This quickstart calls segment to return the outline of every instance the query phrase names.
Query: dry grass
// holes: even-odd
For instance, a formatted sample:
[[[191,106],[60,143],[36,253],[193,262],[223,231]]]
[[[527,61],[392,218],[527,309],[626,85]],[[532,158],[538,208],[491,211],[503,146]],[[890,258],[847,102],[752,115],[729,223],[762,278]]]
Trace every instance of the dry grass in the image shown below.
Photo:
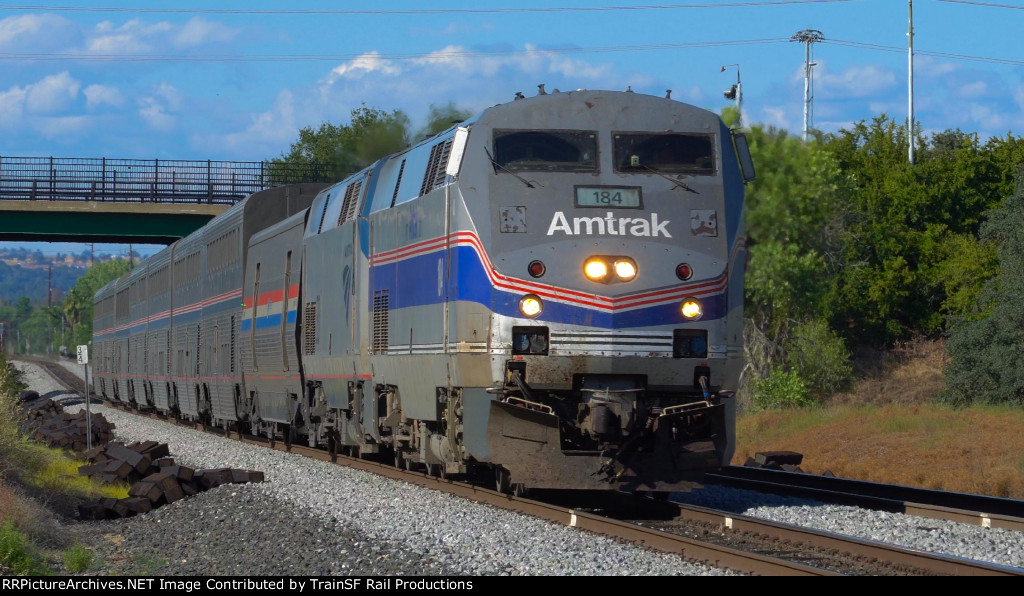
[[[810,473],[822,473],[828,470],[841,477],[1024,499],[1024,411],[1012,408],[979,407],[957,410],[933,403],[932,398],[942,386],[942,367],[946,357],[943,344],[921,340],[902,346],[891,355],[860,360],[860,373],[868,375],[851,390],[817,409],[752,414],[742,417],[737,424],[738,446],[733,462],[739,466],[758,451],[787,450],[800,452],[805,456],[801,468]]]

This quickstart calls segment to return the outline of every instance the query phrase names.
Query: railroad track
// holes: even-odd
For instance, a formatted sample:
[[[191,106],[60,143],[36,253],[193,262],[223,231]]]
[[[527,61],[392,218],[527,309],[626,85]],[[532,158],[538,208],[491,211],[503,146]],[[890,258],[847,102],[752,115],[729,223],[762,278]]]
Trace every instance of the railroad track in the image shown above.
[[[960,493],[889,484],[868,482],[850,479],[752,467],[729,466],[724,468],[717,473],[706,475],[705,480],[709,483],[792,496],[802,496],[830,503],[850,505],[872,509],[996,528],[1024,531],[1024,501],[983,495]]]
[[[535,494],[536,498],[518,498],[472,484],[396,468],[391,465],[361,458],[330,454],[322,450],[239,434],[219,428],[207,428],[200,424],[185,423],[154,413],[146,413],[109,403],[108,407],[201,430],[233,439],[349,466],[398,480],[424,486],[494,506],[611,537],[659,551],[676,554],[685,559],[747,574],[770,575],[1024,575],[1024,570],[987,563],[928,553],[850,537],[770,522],[710,509],[658,501],[624,493],[612,493],[581,500],[571,493]],[[44,360],[32,360],[72,392],[82,381],[60,364]]]

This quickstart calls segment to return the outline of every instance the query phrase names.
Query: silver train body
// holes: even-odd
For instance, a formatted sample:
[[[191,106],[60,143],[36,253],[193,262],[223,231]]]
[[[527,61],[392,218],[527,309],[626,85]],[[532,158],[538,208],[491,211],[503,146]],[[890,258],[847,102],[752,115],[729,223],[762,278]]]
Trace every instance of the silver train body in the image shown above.
[[[94,352],[96,390],[112,399],[190,419],[359,455],[379,452],[408,468],[419,466],[436,475],[490,473],[499,489],[570,489],[685,490],[697,485],[703,471],[729,463],[734,447],[734,395],[741,367],[744,244],[743,183],[754,176],[745,143],[714,114],[676,101],[636,93],[580,90],[519,99],[502,104],[331,186],[278,187],[252,196],[96,293]]]

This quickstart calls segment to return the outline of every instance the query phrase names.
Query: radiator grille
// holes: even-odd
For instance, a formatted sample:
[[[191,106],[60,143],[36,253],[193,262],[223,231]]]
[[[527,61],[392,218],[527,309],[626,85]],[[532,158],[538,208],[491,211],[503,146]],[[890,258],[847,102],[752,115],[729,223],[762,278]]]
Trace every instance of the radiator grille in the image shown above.
[[[391,202],[391,207],[394,207],[398,196],[406,162],[407,161],[403,159],[401,163],[396,182]]]
[[[303,353],[306,355],[313,355],[315,351],[317,336],[316,324],[317,302],[309,302],[305,304],[303,320]]]
[[[346,188],[343,204],[339,213],[338,226],[350,221],[354,218],[359,198],[359,193],[361,189],[362,181],[360,180],[349,184]]]
[[[424,195],[441,185],[444,181],[446,176],[446,169],[447,161],[451,151],[452,141],[448,140],[437,144],[432,147],[427,169],[426,170],[420,192],[420,196]]]
[[[372,353],[377,354],[387,354],[389,345],[389,299],[388,290],[374,291],[373,308],[373,322]]]

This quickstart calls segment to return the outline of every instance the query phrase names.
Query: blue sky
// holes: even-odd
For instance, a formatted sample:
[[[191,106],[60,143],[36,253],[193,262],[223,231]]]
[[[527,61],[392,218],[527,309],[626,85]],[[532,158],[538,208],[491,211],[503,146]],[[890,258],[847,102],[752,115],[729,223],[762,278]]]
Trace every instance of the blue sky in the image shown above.
[[[804,115],[804,44],[790,39],[801,30],[819,30],[825,40],[812,45],[814,69],[812,125],[829,133],[883,113],[904,120],[908,109],[907,51],[908,7],[907,0],[776,0],[736,2],[710,0],[633,6],[614,0],[420,3],[416,2],[264,1],[82,2],[56,0],[53,4],[0,5],[0,156],[21,156],[257,160],[281,156],[304,126],[347,122],[350,110],[361,105],[405,112],[418,127],[431,106],[450,103],[472,111],[512,99],[517,90],[532,96],[538,87],[627,89],[671,97],[717,111],[732,103],[722,92],[741,77],[744,122],[771,125],[801,134]],[[955,128],[987,137],[1024,134],[1024,58],[1019,37],[1024,29],[1024,1],[917,0],[913,2],[915,118],[927,133]],[[81,250],[80,245],[40,244],[43,252]]]

